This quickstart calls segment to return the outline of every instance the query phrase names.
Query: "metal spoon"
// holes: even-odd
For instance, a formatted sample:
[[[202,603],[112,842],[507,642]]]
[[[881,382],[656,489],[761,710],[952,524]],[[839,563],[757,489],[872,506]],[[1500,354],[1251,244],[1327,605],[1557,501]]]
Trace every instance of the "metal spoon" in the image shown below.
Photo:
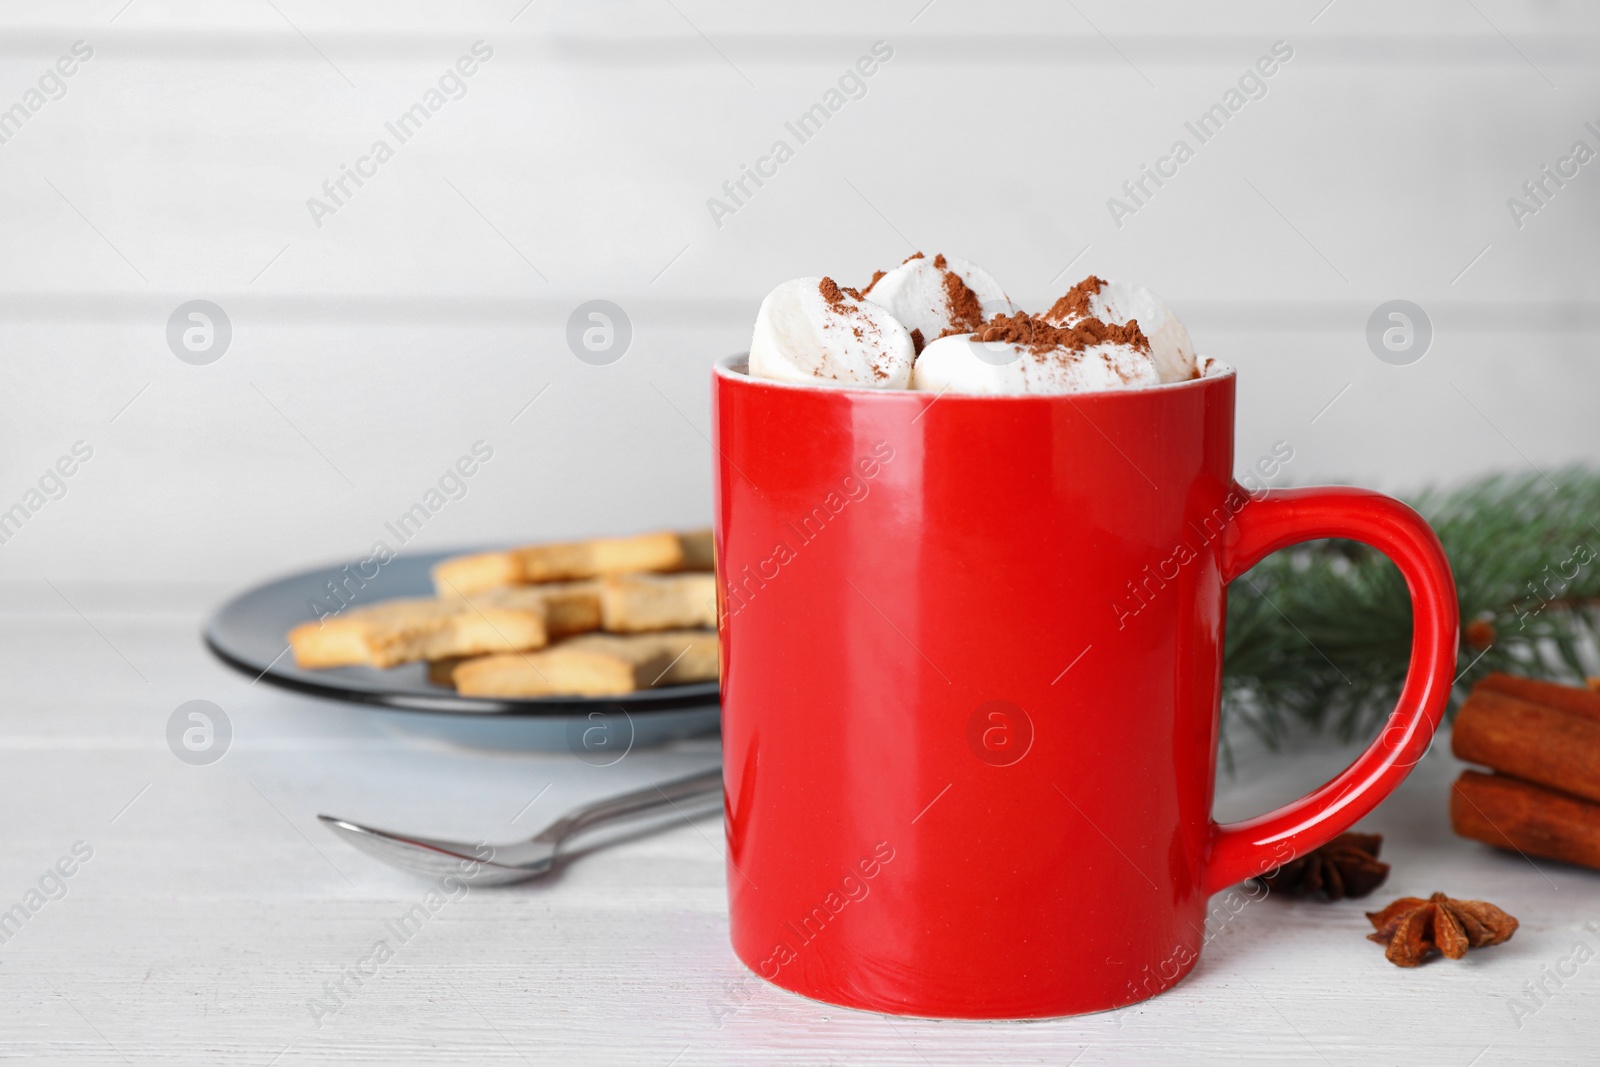
[[[722,800],[722,780],[719,768],[583,805],[558,819],[529,841],[499,846],[443,840],[381,830],[325,815],[318,816],[329,828],[356,847],[393,866],[432,877],[453,874],[464,881],[482,885],[505,884],[539,877],[552,871],[558,853],[573,840],[592,831],[628,826],[634,830],[659,829],[678,821],[707,813]],[[650,819],[658,820],[659,826],[648,826]]]

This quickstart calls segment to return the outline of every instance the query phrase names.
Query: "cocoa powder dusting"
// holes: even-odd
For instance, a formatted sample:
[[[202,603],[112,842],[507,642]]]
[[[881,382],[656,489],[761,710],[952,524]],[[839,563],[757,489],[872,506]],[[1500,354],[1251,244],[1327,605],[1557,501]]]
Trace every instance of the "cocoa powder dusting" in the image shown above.
[[[904,259],[901,265],[911,262],[912,260],[924,258],[924,254],[918,250]]]
[[[933,262],[935,267],[940,270],[944,270],[947,269],[947,262],[945,256],[942,254],[936,254]]]
[[[850,287],[840,287],[830,276],[821,278],[818,288],[830,310],[838,314],[862,317],[866,325],[854,324],[849,327],[856,342],[868,343],[868,330],[873,334],[874,339],[881,340],[878,328],[865,316],[862,308],[844,298],[859,302],[864,298],[862,292]],[[890,376],[883,364],[887,354],[881,350],[871,357],[871,371],[877,380],[882,381]],[[826,376],[838,381],[838,374],[830,374]],[[881,271],[874,276],[873,282],[883,275]],[[913,331],[913,343],[920,337]],[[824,325],[825,330],[831,327]]]
[[[859,301],[862,295],[860,291],[847,287],[841,287],[830,277],[823,277],[819,285],[819,291],[832,310],[843,312],[847,312],[855,310],[844,302],[846,296]]]
[[[910,331],[910,335],[914,348],[914,355],[919,355],[923,349],[926,342],[920,329],[916,327]]]
[[[958,275],[948,271],[943,277],[948,316],[951,325],[944,333],[966,333],[974,331],[984,324],[981,304],[975,292],[968,287]],[[934,260],[937,265],[942,267],[943,255]]]
[[[1043,316],[1030,316],[1023,311],[1011,315],[997,314],[989,323],[974,330],[974,340],[980,342],[1007,342],[1023,347],[1032,354],[1039,355],[1056,348],[1064,348],[1076,352],[1102,344],[1115,344],[1127,346],[1141,352],[1149,352],[1149,343],[1136,321],[1124,325],[1108,324],[1094,318],[1086,318],[1069,327],[1051,326]]]
[[[885,276],[887,272],[883,270],[875,270],[868,284],[859,291],[864,296],[870,293],[874,286]]]
[[[1046,314],[1047,318],[1058,321],[1070,321],[1074,319],[1093,317],[1090,307],[1090,298],[1099,293],[1105,284],[1098,276],[1090,275],[1074,286],[1065,294],[1055,302]]]

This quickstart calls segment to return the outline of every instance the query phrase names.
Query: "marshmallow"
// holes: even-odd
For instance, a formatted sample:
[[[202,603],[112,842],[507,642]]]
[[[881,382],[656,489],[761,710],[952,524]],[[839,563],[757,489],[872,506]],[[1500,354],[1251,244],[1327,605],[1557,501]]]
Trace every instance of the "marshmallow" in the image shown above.
[[[830,278],[810,278],[787,281],[770,292],[759,309],[749,353],[749,373],[754,377],[816,385],[835,384],[842,386],[893,389],[909,388],[915,352],[909,330],[884,308],[861,298],[855,290],[839,288]]]
[[[1134,320],[1147,338],[1162,382],[1186,381],[1199,376],[1193,344],[1185,327],[1158,296],[1142,286],[1090,276],[1079,283],[1056,303],[1043,318],[1053,326],[1071,326],[1089,316],[1110,324],[1125,324]]]
[[[963,333],[971,332],[997,314],[1009,314],[1016,310],[995,279],[980,268],[959,258],[937,255],[930,259],[918,253],[897,267],[876,278],[862,293],[865,298],[887,310],[909,330],[919,331],[924,344],[930,343],[948,331]]]
[[[967,334],[946,336],[927,345],[915,363],[912,388],[916,390],[986,395],[1017,394],[1056,394],[1155,386],[1161,381],[1150,353],[1130,344],[1111,342],[1075,348],[1066,345],[1046,346],[1002,340],[985,342]]]

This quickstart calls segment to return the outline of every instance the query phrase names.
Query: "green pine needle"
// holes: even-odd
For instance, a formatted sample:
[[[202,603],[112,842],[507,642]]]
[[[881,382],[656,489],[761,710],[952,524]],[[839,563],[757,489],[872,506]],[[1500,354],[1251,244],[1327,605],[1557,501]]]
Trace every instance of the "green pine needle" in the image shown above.
[[[1371,734],[1394,707],[1411,651],[1411,612],[1404,582],[1395,566],[1374,550],[1353,541],[1329,540],[1305,544],[1270,556],[1230,586],[1224,680],[1224,724],[1239,724],[1274,746],[1296,725],[1335,732],[1342,739]],[[1551,477],[1491,475],[1446,492],[1428,491],[1409,501],[1433,524],[1453,565],[1464,629],[1451,711],[1479,677],[1495,670],[1574,683],[1600,671],[1595,637],[1600,630],[1600,471],[1570,468]]]

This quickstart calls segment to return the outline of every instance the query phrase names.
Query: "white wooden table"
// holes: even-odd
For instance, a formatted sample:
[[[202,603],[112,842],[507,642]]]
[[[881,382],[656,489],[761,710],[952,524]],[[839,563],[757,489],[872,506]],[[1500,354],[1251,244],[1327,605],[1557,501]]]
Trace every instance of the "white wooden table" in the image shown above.
[[[752,979],[733,958],[727,938],[720,828],[713,819],[582,858],[549,880],[450,899],[403,943],[385,925],[425,898],[428,886],[352,851],[316,824],[319,811],[447,836],[514,839],[574,802],[702,766],[717,753],[711,741],[630,755],[613,768],[593,768],[564,757],[460,751],[385,730],[368,712],[286,695],[225,671],[201,649],[196,631],[220,588],[156,595],[141,587],[13,585],[0,618],[0,659],[9,685],[0,717],[0,807],[5,819],[0,910],[22,902],[58,862],[81,840],[92,853],[0,948],[0,1057],[36,1063],[445,1063],[676,1064],[1267,1063],[1448,1065],[1593,1062],[1600,961],[1584,964],[1535,1005],[1527,992],[1582,940],[1599,948],[1600,876],[1496,853],[1449,835],[1444,804],[1457,763],[1437,750],[1366,827],[1384,833],[1392,877],[1372,900],[1334,905],[1263,899],[1218,927],[1193,976],[1165,995],[1118,1013],[1031,1023],[926,1022],[887,1018],[815,1004]],[[1497,902],[1523,921],[1510,944],[1408,972],[1389,966],[1365,936],[1364,908],[1435,890]],[[1351,751],[1320,741],[1293,753],[1248,757],[1221,788],[1221,815],[1249,815],[1326,777]],[[227,756],[207,768],[180,763],[165,745],[166,721],[177,704],[201,697],[224,707],[236,732]],[[333,1004],[324,985],[369,970],[319,1021],[310,1003]],[[392,959],[363,965],[381,938],[393,947]]]

